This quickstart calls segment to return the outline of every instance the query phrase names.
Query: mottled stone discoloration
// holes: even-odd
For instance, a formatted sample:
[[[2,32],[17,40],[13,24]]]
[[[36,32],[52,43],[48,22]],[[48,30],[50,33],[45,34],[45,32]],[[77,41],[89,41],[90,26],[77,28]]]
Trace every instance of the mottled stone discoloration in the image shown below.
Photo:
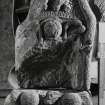
[[[4,89],[11,88],[7,81],[8,73],[10,69],[14,63],[14,55],[15,57],[14,50],[15,50],[14,45],[14,37],[12,31],[12,21],[11,23],[12,19],[12,0],[7,0],[9,1],[4,0],[0,0],[0,89]]]
[[[89,90],[90,86],[89,73],[89,65],[91,57],[93,42],[96,30],[96,20],[95,16],[92,11],[87,0],[67,1],[69,0],[32,0],[31,3],[28,15],[24,22],[18,26],[16,33],[15,43],[15,75],[14,76],[17,81],[15,81],[21,89],[52,89],[50,90],[41,91],[46,94],[44,96],[40,94],[40,90],[38,91],[36,90],[32,92],[32,90],[25,90],[24,92],[20,90],[21,94],[18,99],[21,105],[25,105],[26,102],[29,105],[47,104],[49,105],[58,104],[64,105],[68,104],[75,105],[92,105],[92,103],[89,94],[85,91]],[[76,15],[75,10],[75,3],[77,3],[83,16],[84,21]],[[58,91],[51,91],[58,88]],[[67,89],[68,91],[64,90],[62,89]],[[23,101],[24,98],[27,101]],[[13,74],[13,72],[10,73]],[[34,93],[36,94],[31,94]]]
[[[93,41],[95,35],[96,25],[96,20],[94,15],[90,8],[88,3],[87,0],[83,1],[77,1],[80,8],[84,15],[84,20],[86,21],[86,25],[83,24],[81,20],[74,18],[77,17],[73,15],[73,11],[67,14],[71,14],[73,19],[69,18],[68,19],[64,19],[58,16],[54,17],[53,18],[53,14],[49,14],[49,15],[46,20],[46,15],[41,21],[40,18],[40,14],[43,12],[49,11],[49,9],[44,10],[43,7],[47,1],[39,1],[35,0],[37,1],[32,1],[33,3],[30,7],[29,13],[26,19],[22,24],[18,26],[16,33],[15,56],[15,68],[17,72],[17,78],[19,82],[19,86],[22,88],[59,88],[59,87],[72,89],[75,90],[85,90],[89,89],[89,80],[88,69],[91,56],[90,50],[92,45],[93,45],[92,41]],[[64,4],[61,4],[66,2],[59,1],[59,2],[55,0],[55,4],[51,4],[58,7],[62,5]],[[58,9],[53,10],[53,7],[50,11],[54,11],[57,15],[57,11],[61,11],[61,15],[63,10]],[[35,15],[37,11],[38,15]],[[71,1],[74,3],[76,2]],[[49,5],[48,2],[47,5]],[[58,3],[57,5],[56,2]],[[29,18],[32,17],[34,18]]]
[[[12,93],[8,95],[4,104],[5,105],[69,105],[67,104],[74,105],[92,105],[92,103],[89,93],[85,91],[81,92],[73,93],[74,92],[64,91],[60,91],[44,90],[15,90],[11,92]]]

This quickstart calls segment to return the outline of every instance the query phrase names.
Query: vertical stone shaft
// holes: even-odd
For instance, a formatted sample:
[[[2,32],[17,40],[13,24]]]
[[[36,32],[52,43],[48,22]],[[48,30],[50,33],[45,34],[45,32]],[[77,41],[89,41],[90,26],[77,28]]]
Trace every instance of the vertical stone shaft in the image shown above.
[[[87,46],[86,45],[90,48],[90,46],[93,47],[93,44],[96,32],[96,18],[94,14],[91,9],[87,0],[78,0],[79,4],[80,7],[82,12],[83,12],[85,19],[87,27],[86,30],[87,28],[85,35],[84,33],[83,45]],[[86,72],[87,73],[86,76],[86,80],[85,78],[86,82],[84,83],[87,83],[86,87],[87,85],[89,89],[90,87],[89,83],[90,85],[89,80],[90,82],[89,78],[90,80],[89,75],[89,65],[88,68]],[[90,66],[92,55],[92,49],[94,48],[92,48],[90,53],[89,56],[89,60],[88,61]]]

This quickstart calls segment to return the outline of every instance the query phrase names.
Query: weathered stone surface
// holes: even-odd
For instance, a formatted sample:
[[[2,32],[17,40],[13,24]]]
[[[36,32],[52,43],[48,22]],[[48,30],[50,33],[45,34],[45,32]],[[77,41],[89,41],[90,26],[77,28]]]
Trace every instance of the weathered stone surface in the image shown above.
[[[5,104],[3,105],[92,105],[92,103],[89,93],[85,91],[81,92],[73,93],[74,92],[64,91],[59,91],[45,90],[47,91],[43,90],[13,90],[6,99]]]
[[[94,0],[94,4],[98,7],[101,13],[103,14],[105,10],[105,1],[103,0]]]
[[[14,47],[14,37],[12,33],[12,0],[0,0],[0,89],[8,89],[6,88],[10,89],[11,88],[9,84],[8,83],[7,78],[8,80],[8,73],[12,66],[13,66],[14,62],[14,54],[15,56],[14,52],[15,48]]]
[[[5,101],[5,104],[3,105],[27,105],[25,104],[30,105],[38,105],[39,103],[42,104],[40,103],[47,104],[53,104],[64,94],[58,91],[54,91],[48,90],[49,91],[45,90],[13,90],[7,97]]]
[[[20,105],[39,105],[39,96],[36,92],[32,91],[25,91],[27,92],[22,92],[20,98]]]
[[[32,37],[31,34],[28,37],[32,38],[28,41],[26,37],[26,40],[22,41],[22,38],[17,39],[17,45],[19,44],[20,47],[17,46],[16,50],[16,54],[20,54],[16,56],[17,60],[19,59],[18,64],[22,62],[21,68],[18,72],[18,79],[20,79],[20,85],[23,88],[33,88],[37,87],[41,88],[45,87],[46,88],[55,88],[59,87],[66,88],[66,87],[70,88],[71,85],[73,89],[78,88],[78,90],[82,88],[84,83],[83,78],[84,75],[80,77],[78,73],[79,73],[80,70],[82,74],[84,74],[86,65],[83,69],[82,65],[85,65],[85,58],[87,53],[87,52],[80,48],[80,43],[81,43],[79,39],[73,42],[74,39],[80,35],[77,34],[76,36],[73,32],[69,32],[75,35],[71,36],[69,36],[70,38],[66,41],[67,40],[63,41],[59,36],[58,38],[59,34],[55,40],[52,39],[48,40],[41,40],[38,45],[34,46],[35,42],[35,38]],[[78,82],[74,79],[76,79],[75,76],[71,79],[72,75],[73,72],[77,73],[78,77]],[[78,34],[80,30],[84,31],[84,29],[82,26],[82,24],[78,23],[79,24],[75,24],[81,26],[77,29],[79,29]],[[74,65],[76,64],[78,65],[77,70],[76,69]],[[21,45],[18,42],[19,39],[23,45]],[[30,47],[29,51],[26,50]],[[81,59],[84,59],[84,60],[80,62]],[[26,72],[26,74],[24,74],[25,70]],[[70,83],[73,81],[75,83]],[[73,86],[75,85],[80,85],[78,86]],[[26,80],[25,82],[24,80],[25,78]],[[81,83],[79,83],[79,79]],[[22,86],[21,83],[24,84]],[[32,26],[31,30],[33,28]],[[22,36],[23,35],[19,36],[22,37]],[[69,58],[69,59],[66,58],[70,57]],[[76,71],[74,71],[75,68]],[[65,80],[66,82],[66,83],[64,82]],[[75,30],[74,32],[76,33]],[[29,43],[30,42],[31,40],[31,43]],[[20,55],[21,53],[21,57]],[[75,73],[74,75],[76,75]],[[24,75],[28,75],[26,76]],[[71,43],[72,42],[74,43]],[[33,48],[30,48],[31,47]],[[69,63],[66,63],[67,62]],[[70,65],[72,66],[69,66]],[[29,78],[28,76],[29,75]],[[23,83],[22,82],[23,81]]]
[[[21,93],[21,91],[19,90],[14,90],[6,97],[4,105],[16,105],[16,101]]]
[[[81,10],[84,14],[84,18],[86,22],[86,23],[85,27],[81,20],[74,18],[77,16],[73,12],[74,11],[70,8],[67,9],[72,10],[72,12],[69,13],[66,11],[64,12],[65,8],[61,9],[59,8],[61,8],[63,4],[67,7],[68,7],[68,2],[66,6],[66,1],[58,0],[52,1],[52,7],[55,7],[53,8],[48,8],[50,4],[48,3],[51,1],[47,1],[43,0],[43,1],[32,0],[27,18],[26,19],[23,23],[19,25],[16,32],[15,49],[15,68],[17,75],[18,85],[19,83],[20,88],[33,88],[31,89],[40,88],[67,88],[73,90],[79,91],[80,90],[85,90],[89,89],[89,84],[90,84],[88,72],[89,63],[90,51],[90,45],[91,45],[94,38],[96,26],[96,22],[95,17],[89,6],[87,0],[83,1],[77,1],[79,6],[80,6]],[[66,14],[71,14],[72,18],[73,19],[69,18],[59,17],[59,10],[61,14],[61,15],[66,13]],[[47,11],[54,11],[49,14],[46,18],[46,12],[49,12]],[[40,14],[42,14],[42,12],[44,13],[43,18],[40,18]],[[43,7],[46,3],[47,7],[47,9],[43,8]],[[76,3],[72,1],[72,6]],[[55,16],[56,13],[56,18]]]
[[[65,93],[64,95],[60,100],[59,102],[58,100],[58,105],[82,105],[82,100],[80,96],[78,95],[80,94],[74,93]]]
[[[100,21],[104,21],[103,16],[103,15],[105,11],[105,0],[89,0],[89,3],[96,17],[98,22]]]
[[[64,94],[59,91],[48,91],[46,94],[46,95],[43,100],[45,102],[42,102],[46,105],[51,105],[55,103],[55,102]]]
[[[105,10],[104,13],[102,15],[101,22],[105,22]]]

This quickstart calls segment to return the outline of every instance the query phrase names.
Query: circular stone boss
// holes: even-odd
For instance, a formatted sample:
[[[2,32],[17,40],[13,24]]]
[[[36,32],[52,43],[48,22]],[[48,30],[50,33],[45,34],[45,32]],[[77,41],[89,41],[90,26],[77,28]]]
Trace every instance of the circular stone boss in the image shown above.
[[[43,21],[42,25],[43,23],[43,31],[45,39],[55,39],[59,38],[62,33],[62,26],[59,20],[51,18],[48,19],[45,19],[47,20]]]

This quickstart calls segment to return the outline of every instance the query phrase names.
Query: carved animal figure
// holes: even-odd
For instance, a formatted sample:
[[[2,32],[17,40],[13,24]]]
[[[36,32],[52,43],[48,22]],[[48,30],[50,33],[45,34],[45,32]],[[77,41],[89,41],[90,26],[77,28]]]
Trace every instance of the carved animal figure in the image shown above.
[[[95,16],[92,11],[87,0],[36,0],[32,0],[30,6],[29,12],[27,17],[23,23],[19,25],[16,32],[15,49],[15,69],[14,71],[16,75],[15,76],[13,72],[12,71],[10,75],[15,77],[16,82],[17,82],[18,88],[25,89],[50,89],[54,90],[58,89],[59,91],[62,95],[57,94],[58,98],[53,100],[53,97],[49,98],[51,94],[47,91],[44,97],[42,95],[42,100],[37,97],[39,101],[40,102],[35,102],[33,96],[32,101],[34,103],[26,102],[31,104],[27,104],[29,105],[36,105],[42,102],[42,104],[49,104],[47,105],[54,104],[58,104],[83,105],[92,105],[88,92],[84,92],[84,91],[88,91],[90,87],[89,72],[88,70],[91,57],[93,42],[95,34],[96,28],[96,20]],[[29,93],[23,93],[23,91],[21,91],[22,95],[20,95],[21,105],[25,105],[23,100],[25,96],[27,100],[31,98],[31,93],[30,92],[30,97],[28,97]],[[75,5],[77,4],[78,5],[80,9],[83,16],[83,20],[76,15]],[[66,89],[70,91],[70,92],[63,91],[61,90]],[[37,95],[40,96],[40,94],[36,92]],[[14,81],[10,81],[11,83]],[[54,102],[50,102],[50,100],[52,101]],[[85,98],[81,97],[84,96]]]
[[[84,15],[85,24],[83,25],[82,21],[76,18],[76,16],[73,16],[73,9],[75,2],[66,0],[65,1],[59,0],[52,1],[52,0],[47,1],[41,0],[43,1],[32,0],[31,3],[29,13],[26,19],[18,28],[16,32],[15,57],[15,68],[17,72],[17,77],[19,82],[19,86],[23,88],[56,88],[62,87],[63,88],[69,88],[78,90],[87,89],[89,88],[89,86],[85,84],[88,79],[87,73],[88,73],[89,59],[86,57],[90,57],[90,53],[88,53],[90,49],[90,45],[92,45],[92,41],[94,37],[95,33],[95,29],[96,25],[95,26],[96,21],[95,17],[91,10],[87,1],[88,0],[82,1],[77,1],[77,2],[81,9]],[[43,5],[47,5],[46,11]],[[72,12],[64,11],[68,9],[68,10]],[[87,72],[85,76],[85,72]]]

